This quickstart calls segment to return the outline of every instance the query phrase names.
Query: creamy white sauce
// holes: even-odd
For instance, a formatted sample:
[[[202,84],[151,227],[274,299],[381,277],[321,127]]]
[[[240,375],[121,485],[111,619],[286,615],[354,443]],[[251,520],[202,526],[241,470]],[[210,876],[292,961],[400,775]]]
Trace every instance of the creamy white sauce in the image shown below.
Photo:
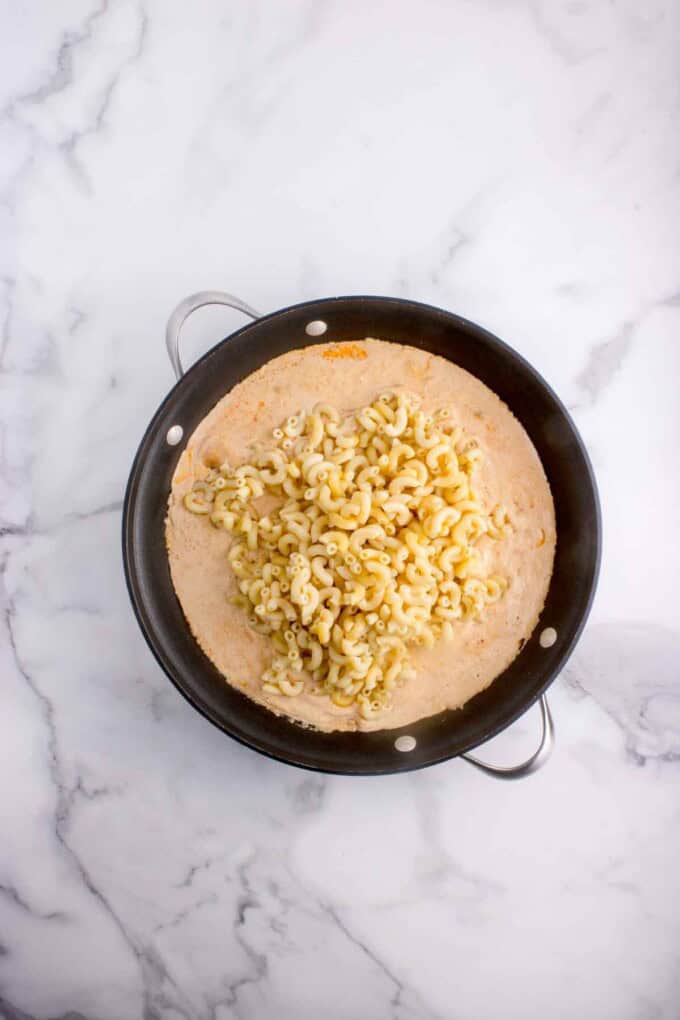
[[[555,541],[555,522],[552,498],[539,458],[523,428],[494,393],[473,376],[444,359],[410,347],[373,340],[336,345],[323,344],[292,351],[268,363],[229,392],[196,428],[178,462],[169,503],[166,533],[172,579],[187,620],[199,644],[231,684],[274,711],[323,730],[405,727],[418,719],[461,706],[503,672],[532,633],[543,605],[552,569]],[[211,467],[228,458],[232,464],[246,460],[253,440],[264,440],[284,418],[319,401],[331,402],[346,412],[371,401],[382,390],[398,386],[421,393],[426,411],[449,406],[454,420],[479,442],[485,458],[475,477],[475,486],[487,505],[505,504],[515,527],[512,535],[498,543],[485,537],[480,542],[485,574],[498,573],[509,579],[510,588],[498,603],[485,609],[482,619],[457,622],[453,641],[412,650],[417,676],[396,690],[391,709],[368,721],[360,720],[355,706],[339,709],[326,697],[305,693],[293,698],[263,693],[259,677],[271,658],[270,639],[249,629],[244,612],[227,601],[238,589],[225,556],[231,540],[226,531],[214,528],[206,518],[189,513],[181,502],[187,489]]]

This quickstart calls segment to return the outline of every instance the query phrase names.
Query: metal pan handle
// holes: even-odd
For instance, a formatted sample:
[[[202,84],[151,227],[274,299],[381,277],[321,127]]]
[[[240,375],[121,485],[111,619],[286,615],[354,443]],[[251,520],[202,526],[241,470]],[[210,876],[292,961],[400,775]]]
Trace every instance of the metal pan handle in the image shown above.
[[[542,732],[538,748],[528,759],[516,766],[500,767],[490,765],[469,754],[460,755],[468,762],[488,775],[501,779],[520,779],[534,772],[546,763],[552,752],[554,744],[554,725],[546,697],[543,695],[540,700]]]
[[[182,327],[187,318],[196,310],[207,305],[223,305],[240,311],[254,319],[260,318],[260,314],[244,302],[234,296],[218,291],[202,291],[189,296],[178,305],[170,316],[166,329],[166,344],[169,358],[177,379],[181,379],[184,374],[179,353],[179,340]]]

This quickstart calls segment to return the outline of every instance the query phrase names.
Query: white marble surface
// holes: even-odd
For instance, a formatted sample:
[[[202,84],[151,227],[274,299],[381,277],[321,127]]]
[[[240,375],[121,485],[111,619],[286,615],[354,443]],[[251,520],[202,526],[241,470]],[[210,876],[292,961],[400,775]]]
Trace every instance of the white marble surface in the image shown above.
[[[30,0],[2,6],[0,81],[1,562],[4,605],[0,713],[0,1014],[7,1018],[227,1020],[675,1020],[680,1014],[680,621],[678,612],[680,240],[679,5],[671,0],[453,0],[446,2],[163,0]],[[180,297],[207,286],[231,290],[264,311],[320,295],[363,292],[413,296],[455,310],[495,330],[535,363],[570,405],[591,451],[604,502],[605,554],[599,593],[586,635],[551,695],[559,744],[543,772],[508,787],[454,761],[423,773],[370,780],[319,777],[272,763],[232,743],[192,711],[161,674],[136,628],[124,588],[119,551],[120,504],[131,458],[144,426],[172,381],[162,344],[166,316]],[[215,309],[200,314],[187,333],[187,361],[236,326],[239,317]],[[534,712],[486,754],[507,762],[530,748],[538,722]]]

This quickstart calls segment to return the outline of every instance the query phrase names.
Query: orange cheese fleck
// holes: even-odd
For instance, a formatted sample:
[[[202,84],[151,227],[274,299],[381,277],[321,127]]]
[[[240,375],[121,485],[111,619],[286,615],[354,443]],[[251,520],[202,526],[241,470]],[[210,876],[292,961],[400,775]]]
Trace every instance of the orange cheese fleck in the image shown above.
[[[362,360],[368,357],[367,352],[356,344],[347,344],[341,347],[331,347],[324,351],[322,355],[325,359],[343,359],[347,358],[357,360]]]

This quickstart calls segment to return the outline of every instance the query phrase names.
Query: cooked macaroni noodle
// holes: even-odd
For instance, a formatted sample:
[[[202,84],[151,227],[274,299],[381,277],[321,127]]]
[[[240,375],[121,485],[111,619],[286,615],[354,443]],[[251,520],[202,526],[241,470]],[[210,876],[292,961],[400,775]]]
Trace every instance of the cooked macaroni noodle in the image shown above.
[[[213,525],[226,529],[234,538],[228,556],[240,593],[234,601],[248,612],[250,626],[272,638],[274,655],[261,680],[268,693],[295,697],[304,690],[329,697],[341,708],[356,703],[364,719],[387,708],[394,688],[415,675],[408,658],[408,645],[431,646],[436,639],[452,637],[454,621],[479,615],[487,605],[500,600],[508,584],[503,577],[481,575],[478,543],[483,535],[499,540],[512,529],[504,507],[486,510],[471,484],[482,451],[450,421],[447,408],[426,416],[416,395],[389,391],[343,421],[338,411],[325,403],[292,416],[273,432],[273,446],[256,451],[251,464],[210,469],[185,497],[185,506],[193,513],[209,515]],[[279,508],[267,514],[259,514],[256,502],[264,493],[279,498]]]

